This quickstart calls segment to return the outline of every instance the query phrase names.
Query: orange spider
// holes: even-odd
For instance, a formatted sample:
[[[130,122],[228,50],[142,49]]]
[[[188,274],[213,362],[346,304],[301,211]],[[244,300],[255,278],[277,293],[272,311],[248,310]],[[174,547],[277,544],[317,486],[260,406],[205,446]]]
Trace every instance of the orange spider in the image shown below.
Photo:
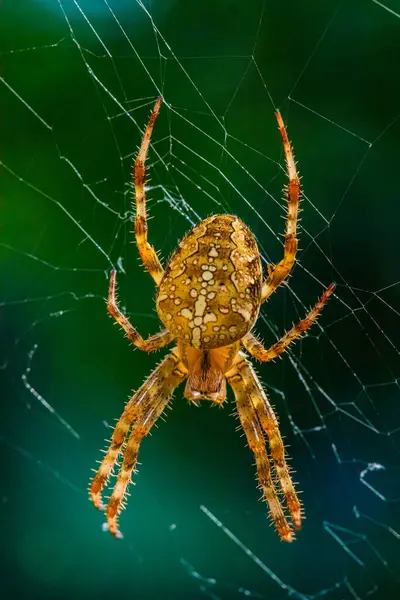
[[[240,422],[255,457],[259,482],[268,505],[272,520],[281,539],[289,542],[294,539],[293,528],[300,529],[302,509],[291,479],[285,456],[285,450],[274,411],[261,384],[241,347],[258,360],[266,362],[279,356],[314,323],[324,305],[335,289],[332,283],[305,318],[295,325],[267,350],[251,333],[261,305],[288,276],[294,264],[298,244],[296,233],[301,188],[292,150],[280,112],[275,112],[283,142],[289,179],[286,194],[288,207],[283,259],[277,264],[268,266],[268,275],[264,281],[258,245],[250,229],[236,216],[225,214],[214,215],[200,222],[183,239],[169,260],[164,270],[154,249],[147,240],[147,221],[145,191],[146,171],[145,164],[153,128],[163,98],[158,98],[152,112],[135,162],[134,175],[136,206],[135,232],[138,249],[145,267],[157,284],[157,312],[166,329],[144,340],[119,309],[116,298],[116,271],[111,272],[107,307],[109,313],[123,329],[128,339],[143,351],[150,352],[163,347],[175,340],[176,345],[128,402],[114,430],[110,445],[90,485],[90,496],[96,507],[106,511],[109,531],[116,537],[123,537],[118,529],[118,518],[132,473],[136,466],[140,443],[169,404],[174,390],[182,381],[186,380],[185,398],[194,403],[204,398],[222,406],[226,398],[226,381],[233,388]],[[112,495],[106,507],[103,503],[101,493],[122,451],[123,459]],[[289,524],[285,511],[285,504],[293,527]],[[278,498],[281,491],[284,498],[284,503]],[[266,438],[269,444],[269,453],[266,448]]]

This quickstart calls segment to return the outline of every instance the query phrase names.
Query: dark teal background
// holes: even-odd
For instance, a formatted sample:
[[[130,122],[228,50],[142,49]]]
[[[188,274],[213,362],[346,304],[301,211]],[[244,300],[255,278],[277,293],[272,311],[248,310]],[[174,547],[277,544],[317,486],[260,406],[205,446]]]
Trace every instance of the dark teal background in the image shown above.
[[[0,6],[1,174],[0,221],[1,296],[0,301],[1,352],[1,598],[158,598],[193,599],[286,598],[339,600],[400,598],[399,441],[400,422],[399,185],[399,112],[400,5],[397,1],[325,1],[151,0],[140,3],[129,0],[4,0]],[[144,441],[140,454],[141,465],[120,523],[125,539],[117,542],[101,530],[102,517],[87,500],[88,479],[113,424],[132,389],[137,389],[164,353],[149,356],[133,350],[107,317],[104,301],[109,270],[117,265],[121,304],[144,336],[158,330],[153,281],[140,266],[132,232],[131,165],[150,109],[159,93],[166,98],[154,134],[149,161],[150,240],[166,259],[190,224],[214,212],[236,212],[258,237],[265,264],[281,258],[283,155],[273,110],[280,107],[295,149],[304,187],[299,260],[287,287],[280,289],[263,309],[256,329],[268,344],[300,317],[333,279],[338,283],[336,296],[326,308],[317,327],[282,360],[257,368],[279,416],[307,516],[295,544],[283,544],[270,526],[265,505],[259,501],[251,453],[236,428],[231,394],[224,409],[188,406],[179,387],[167,419]],[[242,548],[199,507],[204,506],[243,544]]]

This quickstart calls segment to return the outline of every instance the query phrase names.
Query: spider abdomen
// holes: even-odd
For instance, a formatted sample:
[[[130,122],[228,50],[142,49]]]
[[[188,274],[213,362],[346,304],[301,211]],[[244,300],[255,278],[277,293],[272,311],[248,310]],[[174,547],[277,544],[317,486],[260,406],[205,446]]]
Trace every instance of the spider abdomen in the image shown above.
[[[251,328],[257,317],[261,299],[262,271],[258,247],[255,238],[247,226],[238,217],[223,214],[212,216],[200,222],[185,236],[169,260],[160,284],[157,300],[157,310],[161,320],[176,337],[196,348],[210,349],[228,345],[242,338]]]

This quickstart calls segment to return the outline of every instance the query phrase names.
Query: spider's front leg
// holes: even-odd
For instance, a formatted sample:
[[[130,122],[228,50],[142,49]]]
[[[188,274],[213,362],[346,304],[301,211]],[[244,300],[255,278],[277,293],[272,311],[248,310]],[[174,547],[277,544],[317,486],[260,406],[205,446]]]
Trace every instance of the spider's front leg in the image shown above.
[[[113,432],[111,443],[101,464],[90,484],[90,495],[96,507],[102,509],[106,509],[109,530],[116,537],[121,537],[117,523],[118,515],[123,506],[123,500],[137,461],[137,456],[141,440],[146,436],[166,407],[176,386],[187,377],[187,372],[177,355],[173,352],[163,360],[129,401]],[[132,425],[132,429],[123,454],[123,462],[110,500],[106,508],[102,502],[101,493],[107,482]]]
[[[96,507],[101,510],[105,509],[101,495],[102,490],[106,484],[117,460],[132,423],[150,407],[151,407],[160,389],[160,385],[163,377],[169,373],[176,363],[170,355],[155,369],[142,386],[130,399],[126,405],[124,410],[114,429],[112,436],[110,445],[97,471],[90,484],[90,492],[91,498]]]
[[[268,503],[272,520],[281,539],[290,542],[294,540],[294,533],[288,522],[277,492],[271,473],[270,459],[268,455],[263,429],[268,436],[272,461],[295,528],[299,528],[301,519],[301,508],[291,480],[285,458],[284,448],[277,421],[263,389],[250,365],[245,359],[241,352],[237,364],[225,375],[234,392],[239,417],[249,445],[255,456],[259,482],[265,498]],[[270,409],[266,418],[266,405]]]
[[[272,459],[281,489],[295,529],[299,529],[301,525],[302,514],[301,505],[294,488],[289,469],[286,461],[284,444],[279,430],[279,426],[277,418],[265,392],[250,363],[244,360],[238,367],[246,384],[247,392],[250,396],[250,400],[257,414],[260,424],[268,439]]]

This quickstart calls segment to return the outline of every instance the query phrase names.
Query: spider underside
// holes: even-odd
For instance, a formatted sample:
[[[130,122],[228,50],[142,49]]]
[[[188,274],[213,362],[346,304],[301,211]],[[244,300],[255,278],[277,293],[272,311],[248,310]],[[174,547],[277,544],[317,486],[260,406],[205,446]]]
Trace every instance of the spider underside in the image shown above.
[[[118,518],[131,477],[136,465],[140,444],[169,404],[174,390],[182,381],[186,380],[185,397],[194,403],[204,398],[222,406],[226,398],[226,382],[232,387],[241,425],[255,458],[259,484],[269,508],[272,521],[281,539],[289,542],[294,539],[294,529],[301,528],[302,508],[292,482],[277,419],[266,394],[243,348],[258,361],[267,362],[279,356],[314,323],[335,286],[331,284],[305,318],[295,325],[267,350],[251,332],[261,306],[288,276],[295,262],[298,243],[296,234],[301,187],[291,147],[281,115],[277,110],[276,116],[283,143],[289,182],[285,190],[287,213],[283,259],[275,265],[268,265],[268,276],[263,280],[261,262],[257,243],[249,228],[236,216],[225,214],[214,215],[200,222],[182,240],[164,269],[154,249],[147,240],[147,223],[145,189],[146,173],[145,164],[153,128],[162,101],[159,97],[150,116],[134,166],[134,178],[136,209],[135,231],[137,246],[145,267],[157,284],[157,312],[166,329],[144,340],[119,308],[116,297],[116,271],[111,272],[107,307],[109,313],[122,328],[130,341],[143,351],[151,352],[175,341],[176,345],[149,376],[139,390],[130,398],[114,430],[109,447],[90,485],[90,496],[96,507],[106,511],[107,527],[115,537],[122,537],[118,527]],[[111,497],[105,507],[101,495],[121,453],[122,462]]]

